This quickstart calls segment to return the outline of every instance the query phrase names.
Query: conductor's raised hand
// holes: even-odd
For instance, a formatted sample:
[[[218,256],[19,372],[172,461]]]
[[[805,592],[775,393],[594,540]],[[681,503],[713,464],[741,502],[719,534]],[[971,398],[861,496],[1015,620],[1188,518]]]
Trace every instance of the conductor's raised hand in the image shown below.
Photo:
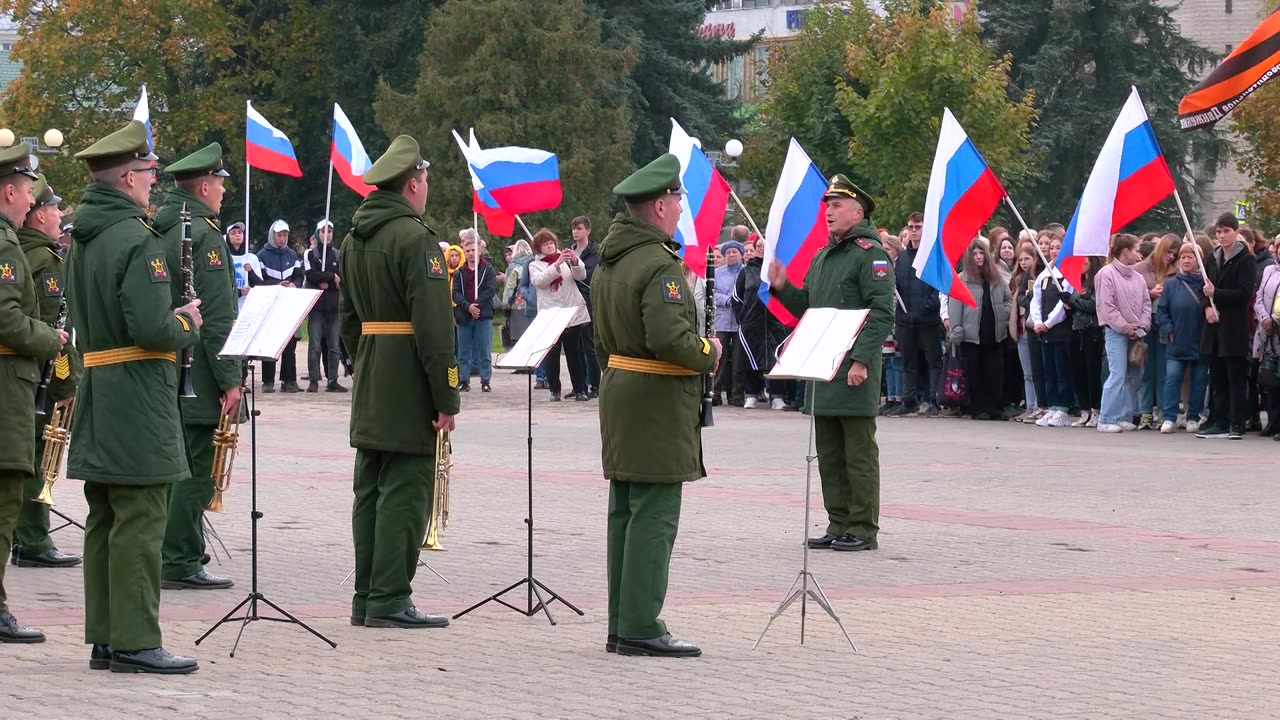
[[[175,312],[179,314],[183,314],[190,318],[192,322],[197,329],[202,326],[203,320],[199,308],[202,300],[196,299],[189,303],[179,308]]]
[[[770,288],[774,290],[779,290],[784,287],[787,281],[786,276],[786,269],[781,263],[775,260],[771,262],[768,271],[768,280]]]
[[[451,432],[455,430],[456,424],[456,416],[442,413],[437,413],[437,419],[432,422],[433,429],[437,430],[443,430],[447,432]]]

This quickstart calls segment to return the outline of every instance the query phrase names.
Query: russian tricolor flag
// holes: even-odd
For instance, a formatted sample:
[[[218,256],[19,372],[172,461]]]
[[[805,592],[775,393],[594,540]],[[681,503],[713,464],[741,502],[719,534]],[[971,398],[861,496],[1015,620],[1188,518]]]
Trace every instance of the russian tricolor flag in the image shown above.
[[[502,209],[480,180],[475,171],[472,160],[483,152],[476,140],[474,130],[470,130],[470,143],[465,143],[457,132],[453,130],[453,135],[461,150],[467,163],[473,187],[473,197],[472,210],[484,217],[487,227],[492,234],[502,237],[511,237],[514,232],[515,219],[513,214]]]
[[[335,102],[333,133],[331,152],[331,162],[343,183],[362,197],[366,196],[375,188],[364,183],[362,177],[372,164],[352,124],[340,107]]]
[[[251,102],[247,101],[246,158],[249,166],[270,172],[301,178],[302,173],[291,143],[285,134],[272,125],[252,107]]]
[[[562,189],[559,176],[557,155],[546,151],[520,147],[505,147],[482,149],[477,146],[468,149],[468,163],[474,176],[473,185],[476,179],[502,210],[514,215],[556,209],[562,201]]]
[[[681,183],[687,192],[681,199],[682,212],[674,239],[681,245],[680,254],[692,271],[700,277],[705,274],[706,250],[718,242],[730,194],[730,186],[694,141],[673,118],[669,150],[680,162]],[[686,253],[691,246],[696,252]]]
[[[134,112],[133,119],[143,123],[146,129],[148,151],[154,151],[154,145],[151,125],[149,115],[149,106],[146,85],[142,85],[140,98]]]
[[[1156,140],[1153,129],[1135,86],[1101,150],[1067,231],[1056,263],[1072,287],[1081,287],[1081,276],[1086,256],[1108,256],[1111,236],[1174,192],[1174,181]]]
[[[944,108],[939,139],[928,187],[920,246],[913,263],[915,274],[924,282],[942,293],[959,300],[970,307],[976,307],[976,301],[956,272],[955,267],[1005,194],[1003,187],[949,109]]]
[[[785,267],[788,281],[795,286],[803,286],[804,280],[814,257],[827,243],[829,235],[825,217],[826,205],[823,199],[828,186],[826,179],[797,141],[792,138],[770,210],[765,232],[765,247],[762,267],[766,270],[775,259]],[[796,320],[770,292],[768,282],[761,282],[757,293],[774,315],[791,326]]]

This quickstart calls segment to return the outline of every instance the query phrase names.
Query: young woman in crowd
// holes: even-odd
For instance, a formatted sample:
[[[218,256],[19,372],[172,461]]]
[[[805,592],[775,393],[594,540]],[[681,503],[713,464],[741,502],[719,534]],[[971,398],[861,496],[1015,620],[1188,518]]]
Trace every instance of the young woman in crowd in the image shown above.
[[[1255,298],[1253,309],[1256,326],[1253,339],[1252,353],[1255,363],[1259,363],[1267,355],[1280,355],[1280,334],[1276,319],[1276,303],[1280,288],[1280,266],[1273,262],[1265,268]],[[1263,393],[1264,407],[1266,414],[1266,422],[1259,433],[1280,441],[1280,391],[1272,390]],[[1264,388],[1266,383],[1260,383]]]
[[[960,277],[975,300],[976,307],[970,308],[954,297],[949,298],[949,316],[951,320],[949,339],[952,345],[959,347],[965,362],[971,409],[975,420],[1004,420],[1001,386],[1003,370],[1003,341],[1007,335],[1012,302],[1007,285],[1000,275],[984,241],[977,239],[972,242],[962,261],[963,270]]]
[[[1190,383],[1186,412],[1186,431],[1193,433],[1198,432],[1208,379],[1207,366],[1200,355],[1199,346],[1204,323],[1204,313],[1202,306],[1204,279],[1200,272],[1194,244],[1185,242],[1178,250],[1175,275],[1169,280],[1156,306],[1155,320],[1156,332],[1165,349],[1165,358],[1162,397],[1163,419],[1159,432],[1167,434],[1176,431],[1180,397],[1185,377],[1189,375]]]
[[[1017,254],[1014,271],[1010,283],[1010,291],[1014,302],[1010,315],[1010,336],[1015,339],[1020,366],[1025,402],[1024,412],[1013,419],[1021,422],[1039,419],[1039,400],[1043,379],[1038,384],[1035,379],[1036,372],[1033,367],[1031,342],[1034,336],[1030,318],[1030,306],[1032,299],[1032,286],[1040,268],[1035,250],[1030,243],[1023,243]],[[1039,347],[1037,339],[1034,349],[1038,357]]]
[[[1104,334],[1098,320],[1096,309],[1095,278],[1104,263],[1101,257],[1089,257],[1082,275],[1082,287],[1080,291],[1069,296],[1068,303],[1071,310],[1072,325],[1071,342],[1068,355],[1078,402],[1081,408],[1081,416],[1072,423],[1072,427],[1096,427],[1099,422],[1102,388],[1102,371],[1104,359]]]
[[[1068,427],[1071,422],[1067,414],[1073,398],[1069,369],[1067,365],[1067,348],[1071,330],[1062,296],[1074,291],[1052,265],[1061,246],[1061,239],[1053,232],[1043,231],[1040,239],[1047,239],[1049,250],[1047,257],[1049,264],[1035,280],[1030,310],[1032,325],[1039,340],[1046,394],[1042,399],[1047,403],[1049,412],[1035,422],[1039,427]]]
[[[1105,345],[1109,373],[1103,389],[1098,428],[1099,432],[1114,433],[1137,428],[1130,420],[1135,410],[1137,389],[1142,377],[1142,366],[1130,363],[1130,345],[1141,342],[1151,327],[1151,307],[1145,281],[1133,267],[1141,260],[1137,238],[1127,233],[1112,237],[1108,264],[1099,271],[1094,281],[1098,320],[1105,329]]]
[[[509,319],[511,342],[517,342],[537,314],[536,293],[533,287],[526,279],[528,268],[534,257],[531,247],[526,240],[521,239],[511,246],[511,259],[508,265],[502,295],[502,302]]]
[[[1148,333],[1145,339],[1147,346],[1147,359],[1142,380],[1138,390],[1137,411],[1140,417],[1137,425],[1139,429],[1154,428],[1161,424],[1162,419],[1158,410],[1162,405],[1161,391],[1165,369],[1164,344],[1156,333]],[[1153,311],[1163,292],[1170,277],[1177,273],[1177,255],[1181,242],[1179,236],[1172,234],[1161,236],[1151,233],[1144,237],[1144,242],[1154,242],[1152,252],[1135,266],[1135,270],[1144,278]]]
[[[537,291],[538,311],[544,311],[553,308],[574,307],[576,311],[567,328],[559,340],[546,356],[543,362],[552,402],[560,402],[562,389],[560,356],[563,349],[567,359],[574,400],[587,401],[584,358],[580,343],[593,340],[585,337],[590,317],[583,297],[578,289],[577,282],[585,280],[587,270],[570,247],[558,252],[558,239],[550,230],[543,228],[534,235],[534,247],[536,258],[529,265],[529,277]]]

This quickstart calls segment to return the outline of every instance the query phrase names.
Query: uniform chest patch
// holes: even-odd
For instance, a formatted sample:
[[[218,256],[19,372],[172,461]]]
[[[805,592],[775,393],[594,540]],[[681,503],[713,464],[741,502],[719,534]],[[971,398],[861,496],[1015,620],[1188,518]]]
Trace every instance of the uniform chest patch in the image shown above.
[[[222,253],[217,249],[212,249],[206,253],[206,267],[210,270],[221,270],[224,266],[224,261],[222,257]]]
[[[871,270],[873,279],[879,281],[884,281],[888,279],[890,272],[890,265],[888,261],[884,260],[873,260]]]
[[[664,301],[669,303],[684,304],[683,289],[683,284],[679,278],[671,276],[663,276],[659,279],[662,286],[662,293]]]
[[[433,278],[444,278],[446,275],[443,257],[436,253],[428,252],[426,256],[428,275]]]
[[[168,268],[162,253],[145,254],[144,259],[150,280],[154,283],[168,282],[170,277]]]
[[[16,266],[10,263],[4,262],[0,262],[0,284],[16,284],[18,281],[18,270]]]
[[[46,296],[61,296],[62,292],[62,288],[60,275],[56,273],[47,273],[42,276],[42,287],[43,291]]]

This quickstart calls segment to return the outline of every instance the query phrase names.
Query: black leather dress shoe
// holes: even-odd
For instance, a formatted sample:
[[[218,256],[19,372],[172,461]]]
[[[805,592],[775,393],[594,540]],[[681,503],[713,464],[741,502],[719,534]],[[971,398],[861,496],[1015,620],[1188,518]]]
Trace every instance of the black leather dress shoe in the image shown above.
[[[36,554],[29,554],[19,551],[16,555],[15,564],[19,567],[52,568],[74,567],[80,565],[82,561],[81,557],[63,553],[54,547],[50,549]]]
[[[365,617],[352,615],[350,618],[350,624],[353,626],[365,626]]]
[[[211,574],[202,569],[195,574],[178,580],[162,580],[161,589],[188,589],[205,590],[224,589],[233,587],[234,583],[230,578]]]
[[[449,618],[444,615],[433,615],[422,612],[415,607],[411,607],[403,611],[389,616],[373,617],[366,617],[364,623],[365,627],[378,628],[406,628],[410,629],[431,628],[441,628],[449,626]]]
[[[691,643],[673,638],[669,632],[659,637],[648,639],[618,639],[617,654],[627,656],[678,657],[697,657],[702,654],[700,649]]]
[[[618,637],[616,634],[608,634],[605,645],[605,649],[607,653],[617,653]]]
[[[838,536],[831,533],[825,533],[822,537],[816,538],[809,538],[807,541],[809,549],[824,549],[832,546],[833,542],[837,539]]]
[[[170,654],[161,647],[135,651],[112,653],[109,668],[111,672],[120,673],[190,674],[198,670],[198,664],[194,659]]]
[[[28,627],[19,621],[9,612],[0,613],[0,643],[43,643],[46,638],[42,631]]]
[[[878,543],[874,539],[869,541],[851,534],[845,534],[831,542],[830,546],[832,550],[843,551],[851,551],[874,550],[878,548]]]
[[[89,664],[90,669],[97,670],[106,670],[110,669],[112,653],[110,646],[102,644],[96,644],[92,646]]]

